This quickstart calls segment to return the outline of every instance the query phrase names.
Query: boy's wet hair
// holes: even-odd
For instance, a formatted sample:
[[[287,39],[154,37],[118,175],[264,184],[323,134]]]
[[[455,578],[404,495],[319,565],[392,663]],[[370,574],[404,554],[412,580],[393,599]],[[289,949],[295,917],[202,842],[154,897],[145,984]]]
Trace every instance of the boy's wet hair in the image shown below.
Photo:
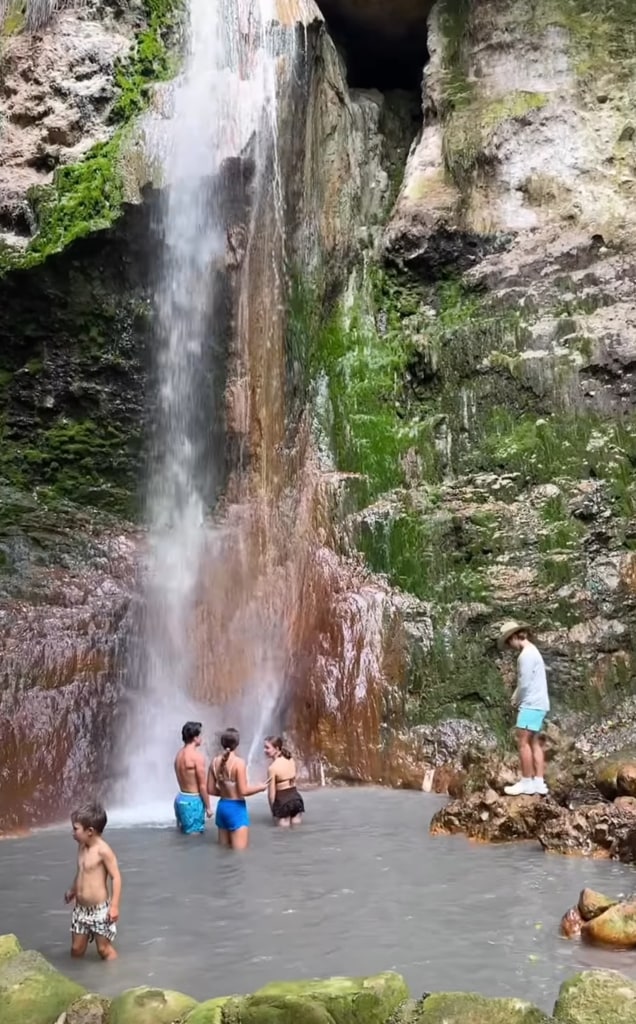
[[[96,834],[101,835],[106,827],[107,821],[107,815],[105,810],[100,803],[88,803],[73,811],[71,815],[71,820],[73,824],[79,824],[82,828],[87,829],[92,828]]]
[[[182,728],[182,741],[186,744],[191,742],[201,734],[202,730],[202,722],[187,721]]]

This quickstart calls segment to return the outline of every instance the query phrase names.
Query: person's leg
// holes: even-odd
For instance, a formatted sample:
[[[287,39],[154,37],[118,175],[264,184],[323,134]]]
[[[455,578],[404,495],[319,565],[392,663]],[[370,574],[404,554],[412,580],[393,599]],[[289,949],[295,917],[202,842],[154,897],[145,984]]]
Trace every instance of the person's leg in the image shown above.
[[[96,935],[95,940],[97,951],[100,957],[104,960],[113,960],[117,958],[118,954],[110,940],[105,937],[100,935]]]
[[[548,789],[544,780],[545,758],[542,735],[537,732],[532,734],[531,745],[533,760],[533,768],[534,774],[533,779],[534,789],[537,795],[548,795]]]
[[[230,843],[233,850],[246,850],[249,844],[249,829],[247,826],[243,826],[229,833]]]
[[[533,762],[531,742],[531,733],[525,728],[518,725],[516,732],[517,745],[521,769],[521,779],[513,785],[504,787],[504,793],[511,796],[524,795],[529,795],[534,792],[532,775],[533,771]]]
[[[231,840],[231,833],[224,829],[218,827],[217,831],[218,837],[218,841],[219,845],[226,847],[230,847],[232,845]]]
[[[88,934],[81,934],[73,932],[72,935],[71,956],[74,958],[80,958],[84,956],[88,946],[89,938]]]
[[[290,824],[293,826],[301,825],[303,817],[302,814],[297,814],[296,816],[292,818]]]
[[[287,818],[280,818],[276,819],[276,824],[277,822],[278,827],[287,828],[290,826],[290,820],[287,816]]]

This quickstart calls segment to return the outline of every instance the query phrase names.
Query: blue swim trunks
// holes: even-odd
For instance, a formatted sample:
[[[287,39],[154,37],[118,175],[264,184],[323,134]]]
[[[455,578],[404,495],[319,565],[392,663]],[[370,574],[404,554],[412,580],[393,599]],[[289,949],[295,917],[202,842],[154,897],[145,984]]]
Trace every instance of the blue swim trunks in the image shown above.
[[[520,708],[518,714],[516,724],[516,728],[523,729],[536,733],[541,731],[547,712],[542,710],[524,708]]]
[[[178,827],[183,834],[203,833],[205,829],[205,806],[200,794],[189,794],[178,792],[174,802],[174,811]]]
[[[215,822],[217,828],[225,831],[232,832],[236,831],[241,828],[249,826],[249,817],[246,802],[245,800],[220,798],[217,804]]]

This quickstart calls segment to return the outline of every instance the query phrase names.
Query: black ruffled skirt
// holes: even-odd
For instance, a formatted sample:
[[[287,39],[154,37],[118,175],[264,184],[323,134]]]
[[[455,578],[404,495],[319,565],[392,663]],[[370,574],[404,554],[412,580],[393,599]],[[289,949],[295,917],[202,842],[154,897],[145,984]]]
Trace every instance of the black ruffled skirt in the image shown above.
[[[272,815],[278,819],[293,818],[305,812],[304,800],[295,787],[278,792],[272,805]]]

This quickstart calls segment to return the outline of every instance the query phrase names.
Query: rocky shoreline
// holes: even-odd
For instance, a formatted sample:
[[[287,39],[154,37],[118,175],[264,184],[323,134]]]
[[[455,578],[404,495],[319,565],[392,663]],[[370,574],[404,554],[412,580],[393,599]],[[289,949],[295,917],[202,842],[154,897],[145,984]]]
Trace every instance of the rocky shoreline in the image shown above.
[[[548,852],[572,855],[607,857],[629,863],[636,861],[636,750],[629,748],[594,758],[574,737],[566,735],[551,724],[546,735],[546,776],[550,796],[504,796],[504,787],[516,779],[517,755],[483,748],[465,751],[460,766],[453,765],[438,769],[436,775],[453,799],[433,816],[430,826],[431,834],[463,834],[472,839],[485,842],[536,841]]]
[[[513,998],[491,998],[467,992],[425,993],[418,999],[411,998],[405,981],[399,974],[388,971],[371,977],[279,982],[271,982],[252,995],[216,997],[200,1003],[182,993],[155,988],[141,987],[125,991],[112,1000],[86,991],[52,967],[38,952],[22,950],[15,935],[0,936],[0,1018],[4,1024],[289,1024],[296,1021],[306,1024],[504,1024],[591,1024],[628,1024],[633,1021],[636,1002],[636,983],[613,971],[587,971],[573,976],[562,985],[551,1017],[530,1003]]]

